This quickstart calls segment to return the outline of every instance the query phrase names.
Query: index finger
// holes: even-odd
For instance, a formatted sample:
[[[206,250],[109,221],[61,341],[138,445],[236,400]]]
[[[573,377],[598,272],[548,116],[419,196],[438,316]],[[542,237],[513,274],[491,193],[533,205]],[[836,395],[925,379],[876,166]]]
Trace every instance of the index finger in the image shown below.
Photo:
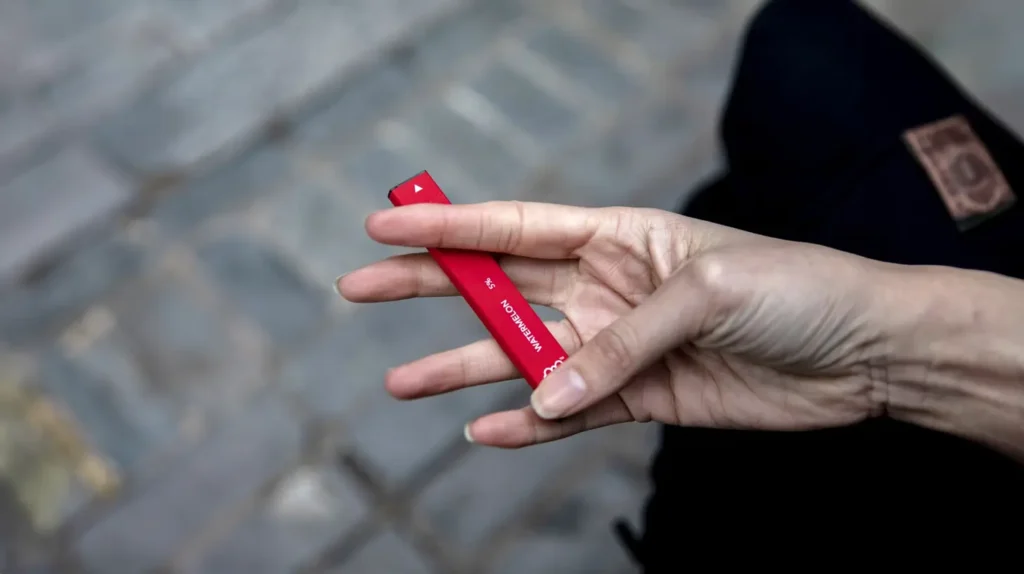
[[[462,249],[511,254],[535,258],[558,259],[570,258],[593,238],[600,226],[599,209],[540,203],[509,201],[495,201],[475,204],[446,205],[438,204],[417,204],[393,208],[371,214],[366,220],[366,229],[371,238],[383,244],[417,247]]]

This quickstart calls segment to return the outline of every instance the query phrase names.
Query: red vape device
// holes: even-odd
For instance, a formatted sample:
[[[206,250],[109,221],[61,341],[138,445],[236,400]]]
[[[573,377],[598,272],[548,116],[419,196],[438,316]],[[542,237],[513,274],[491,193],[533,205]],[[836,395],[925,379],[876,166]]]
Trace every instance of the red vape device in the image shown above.
[[[482,322],[530,386],[535,389],[542,380],[562,364],[568,355],[502,269],[492,254],[482,252],[450,249],[428,248],[429,252]],[[451,204],[429,173],[423,171],[391,189],[387,198],[396,206],[424,203]]]

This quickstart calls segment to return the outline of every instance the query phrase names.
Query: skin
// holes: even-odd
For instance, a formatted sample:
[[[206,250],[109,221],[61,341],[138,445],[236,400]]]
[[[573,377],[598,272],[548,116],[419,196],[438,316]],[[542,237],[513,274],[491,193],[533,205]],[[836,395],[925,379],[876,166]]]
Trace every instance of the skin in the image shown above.
[[[555,440],[597,427],[633,421],[720,428],[794,430],[843,426],[871,417],[890,416],[974,438],[1024,459],[1024,366],[1024,289],[1021,282],[989,274],[944,268],[895,266],[808,244],[781,241],[653,209],[589,208],[534,203],[494,202],[468,205],[416,205],[384,210],[368,217],[365,230],[374,241],[395,246],[471,249],[499,253],[501,265],[531,303],[556,308],[566,319],[548,325],[571,357],[534,392],[530,407],[480,417],[466,427],[467,438],[483,445],[514,448]],[[414,399],[519,377],[494,341],[485,340],[398,366],[386,374],[386,389],[398,399]],[[455,296],[455,288],[426,253],[392,257],[349,273],[337,281],[340,294],[352,302],[377,303],[417,297]]]

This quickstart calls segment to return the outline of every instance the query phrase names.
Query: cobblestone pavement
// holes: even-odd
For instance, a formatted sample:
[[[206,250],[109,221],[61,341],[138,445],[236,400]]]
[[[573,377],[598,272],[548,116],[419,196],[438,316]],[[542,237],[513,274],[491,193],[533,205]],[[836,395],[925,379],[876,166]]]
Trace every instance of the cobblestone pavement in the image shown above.
[[[386,367],[480,337],[484,332],[461,301],[413,301],[373,307],[346,306],[330,290],[335,275],[391,253],[363,238],[362,219],[385,205],[388,187],[427,167],[457,202],[518,198],[591,205],[629,204],[670,208],[717,164],[712,132],[742,25],[758,2],[728,0],[5,0],[0,12],[0,571],[77,573],[506,573],[627,572],[630,566],[608,526],[615,516],[638,517],[654,427],[621,427],[513,453],[474,447],[462,441],[461,425],[476,414],[525,402],[525,384],[510,382],[410,404],[389,400],[379,383]],[[1012,1],[936,2],[870,2],[915,36],[1014,125],[1024,125],[1019,95],[1024,78],[1018,35],[1024,8]]]

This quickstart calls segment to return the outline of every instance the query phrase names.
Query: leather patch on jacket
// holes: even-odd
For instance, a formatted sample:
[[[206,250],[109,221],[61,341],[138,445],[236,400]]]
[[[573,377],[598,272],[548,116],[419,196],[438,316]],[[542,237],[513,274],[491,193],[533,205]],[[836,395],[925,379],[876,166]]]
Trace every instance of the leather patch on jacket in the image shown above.
[[[966,230],[1003,211],[1015,203],[1016,197],[1003,174],[980,139],[972,129],[964,116],[958,115],[914,128],[904,132],[904,138],[909,147],[926,171],[951,215],[961,230]]]

